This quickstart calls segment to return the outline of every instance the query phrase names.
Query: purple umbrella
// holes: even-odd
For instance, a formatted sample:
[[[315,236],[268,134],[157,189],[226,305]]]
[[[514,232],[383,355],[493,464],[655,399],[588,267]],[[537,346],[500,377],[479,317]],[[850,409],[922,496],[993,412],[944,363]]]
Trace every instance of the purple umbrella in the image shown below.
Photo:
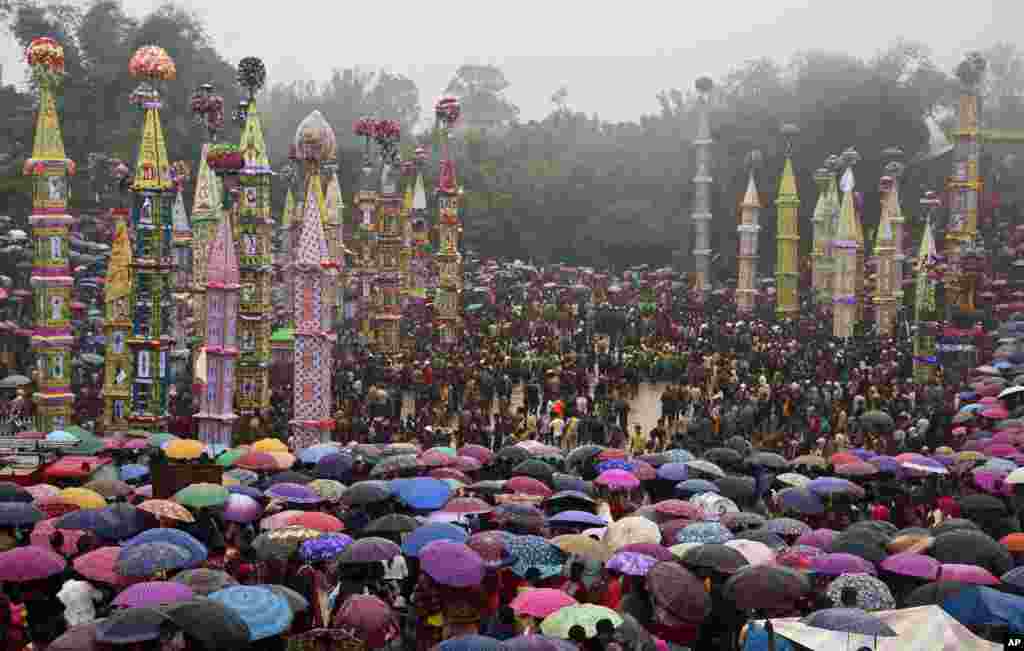
[[[898,635],[891,627],[882,620],[858,608],[831,608],[818,611],[800,620],[802,624],[810,627],[839,632],[843,632],[875,637],[894,637]]]
[[[810,568],[812,572],[828,576],[838,576],[842,574],[859,573],[876,574],[875,567],[871,562],[851,554],[841,553],[831,553],[811,558]]]
[[[631,552],[641,554],[652,557],[660,561],[675,561],[676,557],[670,550],[661,545],[652,543],[632,543],[619,548],[616,552]]]
[[[263,513],[263,508],[257,501],[248,495],[233,493],[228,496],[224,505],[223,512],[223,518],[228,521],[239,523],[247,523],[252,522],[260,518]]]
[[[782,536],[799,536],[811,531],[811,527],[802,521],[791,518],[782,517],[769,520],[763,525],[763,529]]]
[[[588,527],[602,527],[607,526],[607,522],[602,518],[589,512],[571,510],[561,512],[549,518],[549,524],[556,525],[580,525]]]
[[[239,494],[244,495],[256,500],[264,499],[264,495],[262,491],[252,486],[242,485],[234,485],[227,488],[229,493],[230,494]]]
[[[797,540],[795,544],[805,545],[818,548],[824,550],[828,549],[839,532],[831,529],[817,529],[802,533]]]
[[[606,569],[618,571],[619,573],[632,576],[645,576],[654,565],[659,562],[656,558],[647,555],[634,552],[617,552],[605,565]]]
[[[272,485],[265,493],[270,497],[292,503],[305,504],[315,504],[323,501],[322,497],[312,489],[305,485],[288,482],[283,482]]]
[[[188,586],[178,582],[168,581],[154,581],[134,584],[121,592],[112,602],[114,606],[129,607],[154,607],[192,599],[195,595],[194,591]]]
[[[302,542],[299,549],[300,557],[309,562],[318,562],[332,560],[340,555],[347,547],[353,543],[353,539],[345,534],[337,533],[326,533],[319,537]]]
[[[810,481],[805,487],[809,491],[821,497],[830,497],[840,495],[848,495],[860,498],[864,497],[865,493],[864,489],[852,482],[848,480],[836,477],[824,477]]]
[[[1020,566],[1006,573],[1001,576],[1001,581],[1006,584],[1011,586],[1019,590],[1024,590],[1024,566]]]
[[[11,582],[23,582],[43,579],[63,572],[67,565],[64,559],[52,551],[38,546],[24,546],[0,553],[0,581]]]
[[[909,552],[905,552],[893,555],[883,560],[880,566],[882,569],[894,574],[934,581],[938,575],[941,563],[934,558],[921,554]]]
[[[386,539],[378,537],[369,537],[358,540],[346,548],[339,557],[339,562],[343,564],[356,564],[389,561],[402,553],[400,547],[394,543]]]
[[[481,556],[464,544],[445,540],[439,540],[427,544],[419,552],[420,566],[428,575],[441,585],[460,588],[480,585],[484,575],[484,562]]]
[[[677,482],[683,481],[688,478],[688,467],[685,463],[677,462],[671,462],[660,466],[657,470],[657,477],[660,479]]]
[[[824,505],[819,497],[810,491],[805,487],[794,487],[781,490],[778,494],[779,500],[781,505],[784,509],[807,515],[815,515],[824,513]]]

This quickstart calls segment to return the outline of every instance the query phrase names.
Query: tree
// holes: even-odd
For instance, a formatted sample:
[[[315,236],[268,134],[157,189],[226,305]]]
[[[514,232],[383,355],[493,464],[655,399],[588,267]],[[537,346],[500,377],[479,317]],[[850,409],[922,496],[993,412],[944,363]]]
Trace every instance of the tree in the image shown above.
[[[503,93],[510,86],[501,69],[492,65],[468,65],[461,65],[445,91],[455,95],[460,99],[463,121],[467,126],[479,128],[491,127],[509,123],[518,116],[519,109],[505,98]]]
[[[983,114],[987,126],[1008,129],[1024,129],[1024,106],[1021,101],[1024,94],[1024,56],[1016,46],[1010,43],[1002,42],[994,45],[983,52],[987,67],[984,91]]]
[[[408,133],[412,131],[419,119],[421,110],[419,99],[419,90],[415,82],[402,75],[383,71],[378,74],[375,82],[365,99],[367,106],[367,112],[375,116],[379,119],[389,119],[398,121],[403,126],[403,132]]]

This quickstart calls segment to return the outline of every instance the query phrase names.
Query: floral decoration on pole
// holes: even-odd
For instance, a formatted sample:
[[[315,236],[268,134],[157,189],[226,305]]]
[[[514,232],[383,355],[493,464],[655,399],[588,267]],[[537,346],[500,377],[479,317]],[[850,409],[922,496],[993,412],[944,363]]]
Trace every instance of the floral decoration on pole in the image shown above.
[[[236,79],[239,85],[248,92],[248,102],[253,101],[258,91],[264,87],[266,80],[266,69],[264,63],[257,57],[245,57],[239,61]]]
[[[195,123],[206,128],[210,141],[215,143],[218,132],[224,128],[224,102],[223,97],[214,93],[214,84],[207,83],[199,86],[197,90],[191,95],[190,106]]]
[[[26,59],[34,77],[39,83],[45,83],[52,87],[59,85],[64,75],[64,51],[62,46],[52,38],[46,37],[40,37],[32,40],[26,50]]]

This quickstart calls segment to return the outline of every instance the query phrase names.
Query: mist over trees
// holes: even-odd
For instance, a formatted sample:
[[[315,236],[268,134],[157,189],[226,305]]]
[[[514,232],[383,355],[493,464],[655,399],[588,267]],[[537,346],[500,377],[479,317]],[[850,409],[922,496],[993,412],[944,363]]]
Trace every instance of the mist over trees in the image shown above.
[[[652,113],[626,123],[601,120],[600,107],[574,106],[571,86],[551,89],[551,111],[543,120],[523,121],[505,93],[516,83],[495,66],[464,65],[454,70],[446,92],[460,97],[464,117],[453,141],[457,172],[465,189],[464,216],[466,244],[482,254],[601,266],[670,263],[676,250],[685,252],[680,264],[689,265],[695,97],[690,79],[664,79],[665,90],[652,99]],[[866,202],[865,229],[870,238],[879,213],[877,189],[883,148],[900,146],[910,158],[928,147],[928,119],[947,125],[953,117],[958,86],[952,70],[938,69],[924,45],[902,40],[866,60],[830,51],[802,51],[787,61],[764,59],[740,62],[715,84],[711,127],[715,141],[713,247],[727,271],[735,268],[737,208],[747,180],[742,159],[752,149],[761,149],[765,163],[756,180],[762,197],[761,266],[765,273],[773,266],[775,226],[774,199],[784,151],[779,126],[792,122],[801,128],[793,143],[801,205],[803,250],[810,249],[810,217],[817,196],[812,175],[827,157],[853,145],[864,157],[855,172]],[[212,82],[224,97],[228,114],[239,99],[232,65],[214,47],[206,26],[193,14],[170,3],[139,19],[127,15],[118,0],[99,0],[88,5],[0,0],[0,20],[22,47],[37,35],[57,38],[65,47],[67,75],[59,102],[68,154],[83,166],[92,151],[133,160],[141,117],[126,101],[137,82],[127,75],[127,61],[136,47],[154,42],[165,48],[177,64],[178,78],[165,88],[163,118],[171,160],[196,161],[205,134],[191,122],[189,95],[201,83]],[[422,106],[416,82],[398,74],[340,67],[327,79],[273,84],[257,98],[274,167],[281,170],[297,123],[313,109],[319,109],[335,128],[339,143],[339,173],[346,196],[355,189],[362,147],[350,131],[355,119],[368,114],[397,120],[403,125],[405,154],[418,145],[435,146],[431,105]],[[23,222],[30,211],[27,186],[19,171],[31,149],[34,97],[11,86],[0,87],[0,212]],[[998,43],[984,51],[989,65],[984,111],[987,127],[1024,130],[1024,54],[1012,44]],[[911,165],[903,185],[904,211],[914,216],[922,189],[940,189],[949,161]],[[74,184],[73,209],[97,209],[87,174],[80,174]],[[221,139],[238,140],[238,128],[228,123]],[[284,200],[284,189],[273,193],[278,211]]]

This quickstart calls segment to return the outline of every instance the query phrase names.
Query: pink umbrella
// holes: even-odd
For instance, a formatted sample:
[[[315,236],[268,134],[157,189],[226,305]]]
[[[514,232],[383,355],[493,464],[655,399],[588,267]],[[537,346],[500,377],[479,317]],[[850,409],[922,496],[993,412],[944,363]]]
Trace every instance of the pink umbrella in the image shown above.
[[[1007,410],[999,405],[994,407],[991,407],[981,412],[981,416],[989,419],[1000,420],[1008,418],[1009,414]]]
[[[938,581],[957,581],[965,583],[980,585],[997,585],[1001,581],[986,569],[976,565],[966,564],[942,564],[938,576]]]
[[[478,470],[482,467],[482,463],[474,457],[466,456],[456,456],[453,465],[459,470],[463,472],[473,472]]]
[[[615,489],[631,490],[640,487],[640,480],[634,475],[627,471],[619,469],[611,469],[603,472],[593,481],[597,484],[602,485],[614,490]]]
[[[46,497],[54,497],[60,494],[61,489],[50,484],[35,484],[24,488],[30,494],[35,501]]]
[[[763,542],[743,539],[735,539],[726,542],[724,545],[732,548],[739,552],[747,561],[750,566],[775,564],[776,558],[776,553]]]
[[[28,546],[14,549],[0,553],[0,581],[11,582],[24,582],[37,580],[49,577],[63,572],[67,565],[65,560],[51,550],[36,546]]]
[[[444,512],[458,514],[481,514],[493,511],[491,506],[479,498],[467,497],[451,499],[441,510]]]
[[[431,449],[423,453],[417,458],[417,462],[421,465],[430,468],[434,468],[454,465],[454,457],[437,450]]]
[[[292,519],[298,515],[300,515],[305,512],[298,510],[286,510],[264,518],[260,522],[260,528],[266,530],[275,530],[290,526]]]
[[[826,550],[830,548],[834,538],[840,533],[831,529],[815,529],[817,530],[808,531],[800,535],[796,541],[796,544],[814,547],[822,550]]]
[[[978,402],[979,404],[988,405],[999,405],[1000,403],[998,398],[993,396],[986,396],[988,397],[981,398]]]
[[[526,615],[539,618],[544,618],[565,607],[577,604],[577,600],[560,590],[545,588],[526,589],[521,593],[510,603],[510,607],[519,615]]]
[[[1003,457],[1007,458],[1018,453],[1017,449],[1012,445],[1001,443],[996,443],[989,445],[984,449],[984,453],[988,456],[993,457]]]
[[[484,465],[488,464],[492,460],[494,455],[492,451],[483,446],[472,444],[458,449],[457,453],[460,456],[472,457]]]
[[[509,492],[544,497],[549,497],[552,493],[551,489],[542,482],[532,477],[520,476],[509,478],[505,485],[505,490]]]
[[[30,535],[30,541],[31,545],[64,554],[74,554],[78,552],[77,544],[79,540],[87,532],[79,530],[58,529],[54,526],[58,518],[50,518],[36,523]],[[49,539],[57,530],[62,534],[63,542],[60,550],[54,550]]]
[[[939,573],[941,565],[936,559],[922,554],[907,552],[895,554],[883,560],[880,566],[882,569],[894,574],[923,579],[929,581],[935,580]]]
[[[191,588],[181,583],[173,581],[149,581],[135,584],[127,588],[117,595],[111,604],[118,606],[131,608],[138,607],[153,607],[171,604],[182,601],[188,601],[196,595]]]
[[[225,520],[233,522],[244,523],[248,523],[257,520],[263,514],[263,508],[257,501],[250,496],[238,493],[233,493],[228,496],[223,508],[223,516]],[[286,511],[278,516],[286,514],[294,515],[297,511]]]

